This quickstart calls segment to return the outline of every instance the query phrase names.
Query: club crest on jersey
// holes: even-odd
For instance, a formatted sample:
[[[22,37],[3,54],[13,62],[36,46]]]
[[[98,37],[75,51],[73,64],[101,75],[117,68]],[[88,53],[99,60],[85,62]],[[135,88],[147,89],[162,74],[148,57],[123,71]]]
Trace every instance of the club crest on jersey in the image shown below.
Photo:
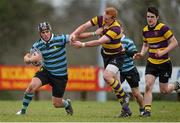
[[[154,34],[156,36],[158,36],[159,32],[157,31],[155,31]]]
[[[112,62],[112,63],[117,64],[117,62],[115,58]]]

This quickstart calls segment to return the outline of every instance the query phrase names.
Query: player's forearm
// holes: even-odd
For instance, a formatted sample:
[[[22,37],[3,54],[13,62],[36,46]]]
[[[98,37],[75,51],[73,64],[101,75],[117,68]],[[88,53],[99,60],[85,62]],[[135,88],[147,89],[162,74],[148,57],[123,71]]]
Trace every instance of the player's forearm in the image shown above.
[[[141,53],[142,56],[144,56],[147,52],[149,48],[148,44],[147,43],[143,43],[143,45],[140,53]]]
[[[98,46],[102,44],[103,43],[98,40],[94,40],[84,43],[82,43],[82,46],[85,47],[89,47]]]
[[[165,48],[163,52],[165,52],[162,54],[165,54],[169,52],[178,46],[178,43],[175,37],[174,36],[170,38],[170,42],[167,48]]]
[[[82,33],[77,37],[80,39],[89,38],[95,36],[97,34],[94,32],[84,32],[86,33]]]

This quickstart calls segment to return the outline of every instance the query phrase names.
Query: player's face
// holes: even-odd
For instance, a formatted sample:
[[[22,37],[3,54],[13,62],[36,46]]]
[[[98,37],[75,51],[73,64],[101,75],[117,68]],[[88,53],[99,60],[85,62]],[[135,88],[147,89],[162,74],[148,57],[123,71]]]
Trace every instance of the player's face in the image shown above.
[[[115,21],[114,20],[111,15],[104,14],[103,17],[105,23],[108,24],[113,22],[111,21]]]
[[[147,24],[151,27],[155,26],[159,17],[156,17],[156,15],[152,13],[148,12],[147,13],[147,17],[146,15],[147,20]]]
[[[51,31],[49,30],[44,30],[41,32],[40,33],[41,38],[45,41],[49,41],[51,37]]]

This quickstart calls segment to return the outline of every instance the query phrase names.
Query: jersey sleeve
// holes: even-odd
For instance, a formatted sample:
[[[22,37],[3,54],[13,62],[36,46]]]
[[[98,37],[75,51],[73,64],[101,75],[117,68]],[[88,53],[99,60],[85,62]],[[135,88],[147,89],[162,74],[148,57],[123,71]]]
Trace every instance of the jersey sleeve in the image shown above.
[[[168,26],[164,25],[161,29],[160,32],[164,34],[163,35],[166,39],[170,39],[173,35],[172,29],[171,31]]]
[[[103,23],[103,16],[97,16],[93,17],[90,21],[93,26],[97,26],[102,27]]]
[[[127,47],[128,47],[128,50],[133,52],[136,51],[137,51],[136,45],[135,45],[133,41],[130,41]]]
[[[66,34],[65,36],[64,34],[64,39],[65,43],[68,43],[69,41],[70,35]]]

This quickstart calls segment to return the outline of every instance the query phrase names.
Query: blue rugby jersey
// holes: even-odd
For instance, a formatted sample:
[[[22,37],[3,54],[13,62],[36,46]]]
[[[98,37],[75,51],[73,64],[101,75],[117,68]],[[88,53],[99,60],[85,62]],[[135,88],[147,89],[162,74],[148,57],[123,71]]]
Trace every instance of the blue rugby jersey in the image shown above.
[[[49,42],[46,42],[41,39],[40,39],[34,43],[31,49],[32,50],[34,48],[38,49],[41,53],[43,58],[43,67],[47,70],[53,75],[58,76],[62,76],[67,75],[67,65],[66,50],[65,46],[66,44],[69,40],[69,35],[56,35],[52,34],[52,36]]]
[[[125,53],[123,67],[122,65],[121,72],[126,72],[131,70],[135,67],[134,64],[133,58],[129,56]],[[135,46],[134,42],[130,39],[125,37],[125,38],[122,39],[121,42],[123,46],[123,48],[126,50],[124,51],[131,52],[137,52],[136,46]]]

